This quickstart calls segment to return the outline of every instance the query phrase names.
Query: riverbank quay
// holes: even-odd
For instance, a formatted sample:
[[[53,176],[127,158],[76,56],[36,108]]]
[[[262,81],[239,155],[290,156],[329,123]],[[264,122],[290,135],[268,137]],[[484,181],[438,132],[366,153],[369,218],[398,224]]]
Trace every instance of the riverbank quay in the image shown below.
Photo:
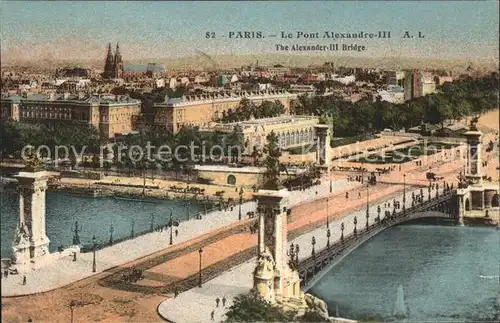
[[[28,282],[33,282],[25,285],[19,284],[22,274],[18,277],[12,276],[8,279],[3,281],[2,288],[2,296],[12,296],[38,293],[61,287],[75,281],[80,280],[100,272],[122,265],[126,263],[162,250],[169,246],[170,230],[160,232],[151,232],[96,251],[96,272],[92,272],[93,252],[79,253],[75,262],[72,256],[62,258],[52,263],[37,267],[30,268],[25,274]],[[179,227],[179,235],[173,239],[174,245],[184,242],[215,230],[220,230],[239,221],[239,206],[227,211],[214,210],[200,219],[192,219],[182,222]],[[303,192],[297,191],[291,192],[292,205],[304,202],[313,197],[329,194],[329,183],[323,184]],[[354,183],[342,180],[333,182],[333,188],[336,192],[347,187],[357,186]],[[243,218],[248,213],[256,210],[256,202],[247,202],[242,204],[242,210]]]
[[[74,299],[85,299],[85,307],[75,308],[75,317],[83,321],[113,320],[132,321],[155,321],[159,319],[156,313],[157,305],[167,297],[171,297],[171,293],[164,294],[160,292],[145,293],[140,291],[126,290],[101,286],[102,278],[124,270],[135,268],[141,268],[145,261],[140,259],[99,274],[43,294],[10,298],[2,298],[2,313],[7,320],[25,321],[30,317],[35,317],[43,321],[68,321],[70,317],[68,307],[69,302]],[[318,202],[329,198],[329,211],[333,212],[331,219],[337,216],[339,221],[352,207],[364,211],[365,195],[366,188],[357,182],[333,181],[333,193],[329,193],[329,185],[328,180],[322,180],[321,185],[302,192],[298,191],[291,192],[290,202],[294,202],[295,207],[302,207],[304,214],[300,218],[305,224],[315,226],[321,230],[325,228],[326,210],[326,203]],[[180,271],[195,272],[198,267],[198,253],[196,249],[190,254],[166,261],[164,268],[176,268]],[[228,246],[234,246],[233,251],[238,252],[238,245],[227,239],[224,248],[213,251],[228,257]],[[377,183],[376,192],[370,192],[370,201],[374,202],[379,196],[375,194],[384,194],[392,190],[383,191]],[[392,172],[392,174],[382,175],[384,179],[392,181],[401,176],[401,172]],[[174,273],[166,278],[176,281],[187,279]],[[157,269],[155,275],[143,274],[148,279],[158,277],[163,278],[161,269],[158,273]],[[453,171],[446,165],[440,165],[435,171]],[[395,192],[403,190],[402,183],[391,188]],[[303,228],[295,230],[298,235],[311,230]],[[422,173],[416,172],[415,178],[423,177]],[[231,268],[229,264],[223,269],[220,273]],[[49,304],[45,303],[47,298],[53,301]],[[317,236],[318,240],[325,235],[323,230],[323,234]],[[350,196],[348,200],[344,197],[347,192]],[[306,241],[304,247],[310,245],[310,241]],[[296,225],[291,222],[289,230]],[[292,241],[295,233],[290,231]],[[359,193],[364,195],[360,198],[356,197]],[[392,203],[392,198],[384,198]],[[206,266],[202,262],[204,274]],[[142,288],[152,288],[152,286],[142,286]],[[455,175],[451,173],[450,178],[454,179]],[[308,204],[311,209],[317,211],[308,211]],[[251,259],[251,255],[242,262]],[[137,285],[144,284],[138,280]],[[248,239],[256,239],[255,235]],[[242,239],[241,234],[236,239]],[[22,302],[23,308],[18,307]],[[204,248],[208,252],[210,247]],[[320,247],[319,241],[317,247]],[[215,245],[213,250],[217,249]]]

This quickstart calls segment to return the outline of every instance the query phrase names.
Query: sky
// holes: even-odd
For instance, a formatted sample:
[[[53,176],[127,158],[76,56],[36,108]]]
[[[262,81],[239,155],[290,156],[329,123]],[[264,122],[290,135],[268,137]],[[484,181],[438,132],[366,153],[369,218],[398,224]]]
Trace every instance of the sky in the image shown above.
[[[210,54],[235,54],[286,53],[276,51],[276,44],[293,45],[341,43],[366,45],[366,51],[352,55],[377,56],[411,56],[441,58],[481,58],[498,59],[498,5],[496,1],[435,1],[413,2],[409,1],[311,2],[302,1],[224,2],[197,2],[193,1],[171,2],[67,1],[31,1],[25,2],[1,1],[0,27],[2,59],[100,59],[105,57],[108,42],[119,43],[125,60],[191,56],[196,55],[196,49]],[[391,31],[391,40],[349,40],[315,39],[311,40],[271,38],[266,36],[274,34],[280,35],[282,31],[296,35],[296,31],[315,32],[333,31],[341,33],[380,30]],[[228,39],[229,31],[262,31],[265,39]],[[405,30],[415,34],[420,30],[425,38],[402,39]],[[216,39],[205,38],[206,32],[215,32]]]

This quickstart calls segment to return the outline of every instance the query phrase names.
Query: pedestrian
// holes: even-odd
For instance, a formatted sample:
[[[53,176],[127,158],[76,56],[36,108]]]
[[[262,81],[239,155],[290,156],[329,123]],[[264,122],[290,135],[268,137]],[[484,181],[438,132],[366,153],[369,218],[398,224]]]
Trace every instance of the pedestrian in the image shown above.
[[[177,297],[179,293],[177,288],[175,288],[174,293],[174,298],[176,298]]]
[[[349,195],[348,191],[347,193],[346,191],[345,198],[348,199]]]
[[[214,309],[211,313],[211,320],[214,321],[214,313],[215,315]]]
[[[178,231],[176,228],[175,233],[175,237],[179,236],[178,235]]]
[[[23,285],[26,285],[26,277],[27,276],[23,275]]]
[[[220,300],[221,299],[217,297],[216,300],[216,307],[219,307]]]
[[[226,304],[226,300],[225,295],[222,300],[222,305],[224,308]]]
[[[358,192],[358,198],[361,198],[361,194],[362,193]]]

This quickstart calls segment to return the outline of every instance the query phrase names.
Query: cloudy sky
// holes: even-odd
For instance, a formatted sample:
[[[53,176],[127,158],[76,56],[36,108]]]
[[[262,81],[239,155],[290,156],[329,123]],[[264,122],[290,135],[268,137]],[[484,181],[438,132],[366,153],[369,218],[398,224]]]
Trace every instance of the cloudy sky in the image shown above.
[[[158,58],[192,56],[198,50],[211,54],[243,54],[276,53],[275,44],[328,44],[336,41],[326,39],[312,40],[269,38],[268,35],[280,35],[282,31],[294,34],[298,31],[315,32],[333,31],[341,33],[365,31],[374,32],[381,30],[391,31],[391,39],[356,41],[368,48],[361,56],[412,56],[442,58],[483,58],[498,59],[498,5],[496,1],[462,2],[447,1],[439,2],[382,1],[364,2],[343,2],[339,1],[319,2],[206,2],[185,1],[181,2],[110,2],[98,1],[56,2],[30,1],[26,2],[2,1],[0,27],[2,59],[100,59],[105,57],[107,42],[119,42],[125,59]],[[264,39],[228,39],[229,31],[263,31]],[[401,39],[405,31],[416,32],[421,31],[425,38]],[[216,39],[205,39],[206,32],[215,32]]]

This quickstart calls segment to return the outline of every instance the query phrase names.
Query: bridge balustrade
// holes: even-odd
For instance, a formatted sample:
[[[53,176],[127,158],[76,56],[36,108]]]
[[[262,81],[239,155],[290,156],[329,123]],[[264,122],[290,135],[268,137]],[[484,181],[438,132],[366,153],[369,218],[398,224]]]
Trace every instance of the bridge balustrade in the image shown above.
[[[449,204],[451,200],[452,190],[444,192],[440,195],[412,206],[397,213],[385,217],[379,221],[375,221],[367,227],[363,228],[357,228],[356,234],[353,232],[344,236],[344,238],[337,241],[329,246],[317,251],[311,256],[295,264],[299,270],[299,274],[303,284],[307,284],[314,276],[320,272],[332,262],[339,260],[348,254],[358,246],[382,231],[396,224],[419,218],[420,216],[412,217],[412,214],[416,214],[430,210],[437,209],[444,211],[452,209]],[[453,218],[454,215],[448,214],[449,218]]]

